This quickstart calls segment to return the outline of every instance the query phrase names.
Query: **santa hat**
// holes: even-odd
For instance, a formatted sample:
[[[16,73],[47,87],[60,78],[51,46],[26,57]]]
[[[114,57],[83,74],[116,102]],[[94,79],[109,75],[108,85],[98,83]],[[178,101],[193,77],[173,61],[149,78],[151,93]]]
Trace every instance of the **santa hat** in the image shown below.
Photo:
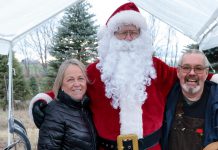
[[[45,93],[39,93],[31,99],[29,106],[29,115],[32,120],[33,120],[33,116],[32,111],[34,103],[38,101],[43,101],[48,104],[50,102],[54,99],[55,96],[53,91],[49,91]]]
[[[130,2],[122,5],[114,11],[112,15],[109,18],[106,23],[106,26],[112,33],[117,30],[117,29],[120,25],[127,24],[131,24],[135,25],[141,29],[146,29],[147,27],[146,20],[144,19],[146,18],[141,15],[139,10],[135,4],[131,2]]]

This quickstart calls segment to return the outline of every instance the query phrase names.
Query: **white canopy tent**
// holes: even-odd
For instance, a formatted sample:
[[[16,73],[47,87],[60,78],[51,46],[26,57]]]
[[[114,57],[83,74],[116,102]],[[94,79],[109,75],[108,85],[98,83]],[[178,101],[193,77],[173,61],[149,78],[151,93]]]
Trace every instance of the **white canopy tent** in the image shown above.
[[[218,0],[130,0],[138,6],[154,16],[158,18],[162,21],[173,27],[177,30],[181,32],[195,41],[200,45],[200,49],[203,50],[209,49],[218,46]]]
[[[1,20],[0,27],[0,54],[7,54],[9,49],[10,45],[12,45],[21,37],[26,33],[39,25],[49,19],[56,15],[62,11],[76,2],[78,0],[10,0],[4,1],[6,0],[0,0],[0,22]]]
[[[13,101],[12,95],[13,91],[12,72],[12,50],[14,45],[17,40],[30,31],[44,22],[51,18],[55,16],[79,0],[10,0],[4,1],[6,0],[0,0],[0,22],[1,20],[0,27],[0,54],[7,55],[9,59],[8,64],[9,68],[8,99],[7,97],[8,103],[8,117],[9,121],[8,126],[8,145],[10,145],[11,141],[10,131],[11,127],[11,120],[13,120],[12,113],[12,99]]]
[[[203,50],[211,48],[218,46],[218,0],[130,0],[137,4],[141,8],[173,27],[198,43]],[[10,0],[0,0],[0,22],[1,20],[0,29],[0,54],[7,54],[9,49],[10,45],[16,42],[23,35],[35,27],[64,10],[67,6],[68,7],[78,0]]]

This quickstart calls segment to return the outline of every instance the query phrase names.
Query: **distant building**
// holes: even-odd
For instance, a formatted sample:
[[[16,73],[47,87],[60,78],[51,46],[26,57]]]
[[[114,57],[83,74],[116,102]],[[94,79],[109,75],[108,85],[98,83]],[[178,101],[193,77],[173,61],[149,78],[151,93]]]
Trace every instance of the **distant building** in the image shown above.
[[[37,60],[30,59],[26,58],[27,59],[22,59],[21,62],[23,64],[29,63],[30,64],[39,64],[41,63]]]

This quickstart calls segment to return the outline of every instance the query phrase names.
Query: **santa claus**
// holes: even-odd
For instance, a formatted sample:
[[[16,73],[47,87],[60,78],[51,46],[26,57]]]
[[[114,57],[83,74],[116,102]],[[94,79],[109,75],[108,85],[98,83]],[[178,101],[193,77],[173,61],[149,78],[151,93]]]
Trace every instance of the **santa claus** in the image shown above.
[[[175,68],[170,67],[160,60],[152,56],[153,52],[151,37],[147,27],[145,18],[140,14],[139,10],[134,3],[130,2],[119,7],[109,18],[105,26],[99,31],[99,45],[98,49],[99,59],[98,61],[88,66],[87,71],[88,76],[91,82],[88,85],[87,95],[89,96],[91,100],[90,107],[93,114],[93,119],[99,138],[99,144],[102,149],[117,149],[117,137],[120,135],[127,135],[132,134],[137,135],[139,149],[161,150],[159,142],[164,111],[167,95],[177,78],[176,72]],[[31,103],[30,112],[31,112],[39,106],[34,104],[40,99],[42,103],[43,98],[39,98],[42,93],[34,97]],[[132,144],[131,142],[123,142],[123,146],[126,147],[131,148]],[[36,114],[33,118],[37,118]]]

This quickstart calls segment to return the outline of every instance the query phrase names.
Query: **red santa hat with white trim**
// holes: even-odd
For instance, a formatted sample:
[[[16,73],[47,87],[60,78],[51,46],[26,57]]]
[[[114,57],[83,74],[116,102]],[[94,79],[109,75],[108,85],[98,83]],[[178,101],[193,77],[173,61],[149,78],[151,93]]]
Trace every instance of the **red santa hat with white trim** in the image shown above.
[[[98,34],[99,37],[102,37],[102,34],[104,34],[105,28],[111,33],[113,34],[118,28],[121,25],[132,24],[141,29],[147,29],[147,25],[145,17],[141,15],[141,14],[137,6],[132,2],[129,2],[122,5],[114,11],[107,21],[105,26],[102,28]]]

